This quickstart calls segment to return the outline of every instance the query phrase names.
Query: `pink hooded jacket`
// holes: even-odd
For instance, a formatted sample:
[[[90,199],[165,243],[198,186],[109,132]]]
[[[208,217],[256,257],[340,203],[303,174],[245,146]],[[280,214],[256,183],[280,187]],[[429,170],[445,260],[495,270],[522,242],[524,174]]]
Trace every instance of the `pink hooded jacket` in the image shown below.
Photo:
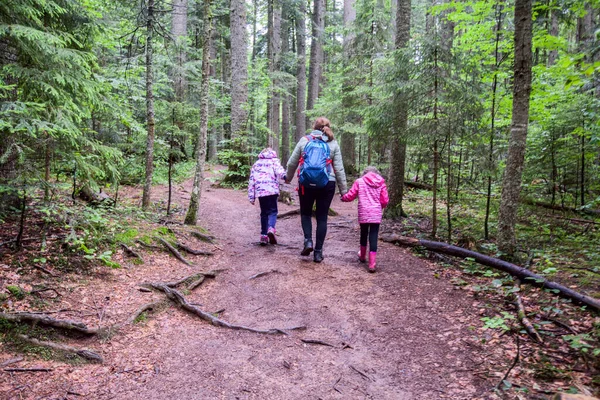
[[[349,202],[358,197],[358,223],[381,223],[383,211],[382,209],[386,207],[389,202],[387,189],[384,178],[378,174],[373,172],[369,172],[362,177],[356,180],[349,191],[342,197],[342,201]]]
[[[248,199],[252,204],[257,197],[262,197],[279,194],[279,180],[285,178],[285,171],[280,162],[275,151],[270,148],[266,148],[260,153],[257,160],[251,170],[248,186]]]

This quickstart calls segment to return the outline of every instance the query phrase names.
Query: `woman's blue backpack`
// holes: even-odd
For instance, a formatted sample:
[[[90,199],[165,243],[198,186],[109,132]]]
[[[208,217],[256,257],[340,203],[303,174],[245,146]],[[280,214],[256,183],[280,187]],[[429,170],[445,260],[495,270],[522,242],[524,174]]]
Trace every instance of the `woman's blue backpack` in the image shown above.
[[[329,172],[331,168],[332,161],[330,157],[330,149],[326,142],[318,138],[309,135],[307,136],[308,142],[304,148],[300,158],[298,173],[298,180],[301,187],[307,186],[314,188],[323,188],[329,183]]]

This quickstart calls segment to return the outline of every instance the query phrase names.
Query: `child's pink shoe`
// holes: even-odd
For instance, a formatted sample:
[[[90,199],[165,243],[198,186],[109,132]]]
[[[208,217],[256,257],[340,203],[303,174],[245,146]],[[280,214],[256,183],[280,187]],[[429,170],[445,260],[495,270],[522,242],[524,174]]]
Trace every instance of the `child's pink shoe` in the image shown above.
[[[277,240],[275,235],[276,233],[276,232],[275,228],[269,226],[267,235],[269,240],[269,243],[274,245],[277,244]]]
[[[368,271],[372,273],[376,272],[376,258],[377,252],[369,252],[369,260]]]
[[[365,263],[366,261],[366,246],[360,246],[360,249],[358,253],[358,257],[360,262]]]
[[[269,237],[266,235],[261,235],[260,238],[260,242],[259,242],[261,246],[266,246],[269,242]]]

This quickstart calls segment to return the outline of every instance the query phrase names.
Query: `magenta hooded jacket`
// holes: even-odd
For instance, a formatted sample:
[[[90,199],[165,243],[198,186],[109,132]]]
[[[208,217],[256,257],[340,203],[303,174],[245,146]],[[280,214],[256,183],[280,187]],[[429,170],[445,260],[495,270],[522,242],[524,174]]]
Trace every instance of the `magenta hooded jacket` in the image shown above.
[[[252,167],[248,185],[248,200],[253,203],[257,197],[262,197],[279,194],[279,180],[285,178],[285,171],[280,162],[275,151],[270,148],[266,148],[259,154],[258,159]]]
[[[342,197],[342,201],[347,202],[352,201],[358,197],[358,223],[381,223],[383,212],[383,208],[385,208],[389,202],[387,189],[384,178],[378,174],[373,172],[369,172],[362,177],[356,180],[349,191]]]

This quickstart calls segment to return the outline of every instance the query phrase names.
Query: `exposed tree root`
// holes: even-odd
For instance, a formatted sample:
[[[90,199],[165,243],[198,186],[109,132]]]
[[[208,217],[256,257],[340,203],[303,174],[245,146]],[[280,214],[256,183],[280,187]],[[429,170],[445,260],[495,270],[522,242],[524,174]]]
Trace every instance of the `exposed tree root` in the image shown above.
[[[200,240],[206,242],[213,244],[215,240],[215,237],[213,236],[204,234],[197,231],[191,231],[190,233],[195,237]]]
[[[165,302],[164,300],[160,300],[162,301],[158,301],[145,304],[136,310],[128,319],[124,324],[119,325],[120,328],[126,324],[133,324],[139,316],[143,314],[145,312],[151,310],[153,310],[166,303]]]
[[[265,330],[257,329],[240,325],[232,324],[220,319],[209,313],[204,311],[196,306],[190,304],[180,292],[164,283],[151,283],[150,286],[155,289],[164,292],[167,297],[185,310],[216,326],[236,330],[242,330],[264,334],[282,334],[287,335],[287,332],[283,329],[274,328]]]
[[[69,320],[61,320],[53,318],[43,314],[36,314],[24,312],[20,313],[6,313],[0,312],[0,319],[4,319],[13,322],[26,322],[45,325],[69,331],[73,331],[89,335],[94,335],[98,333],[98,329],[89,328],[84,324],[80,322]]]
[[[199,250],[192,249],[180,243],[176,243],[177,247],[182,250],[190,254],[197,255],[204,255],[209,256],[214,255],[214,253],[209,251]]]
[[[136,258],[142,261],[143,263],[143,260],[141,256],[135,251],[124,243],[120,243],[120,245],[124,250],[126,254],[130,257]]]
[[[193,264],[191,263],[182,256],[170,243],[162,238],[158,237],[156,238],[181,262],[189,266],[193,266]]]
[[[90,361],[96,363],[103,363],[103,359],[100,355],[93,351],[85,349],[78,349],[67,345],[35,339],[19,333],[18,337],[22,340],[37,346],[45,347],[60,351],[77,355]]]
[[[445,243],[407,237],[396,235],[386,235],[381,237],[383,241],[411,247],[422,246],[428,250],[464,258],[468,257],[483,265],[498,269],[522,280],[522,282],[546,289],[552,289],[552,292],[557,292],[557,295],[570,300],[578,304],[585,305],[597,311],[600,311],[600,301],[559,284],[548,280],[542,276],[535,274],[528,270],[508,262],[459,247],[450,245]]]
[[[4,371],[9,372],[50,372],[54,370],[51,368],[33,367],[35,368],[5,368]]]
[[[220,269],[218,270],[213,270],[206,272],[200,272],[189,275],[178,280],[173,282],[163,283],[169,287],[174,288],[184,283],[190,282],[190,285],[199,282],[197,281],[202,281],[206,278],[215,278],[219,273],[225,270]],[[194,288],[198,286],[203,282],[201,282],[195,285]],[[151,286],[151,284],[143,284],[146,286]]]
[[[5,367],[12,364],[18,363],[24,360],[24,358],[22,357],[17,357],[5,361],[1,363],[0,362],[0,367]]]
[[[303,343],[320,345],[330,347],[335,347],[335,346],[331,344],[320,340],[306,339],[301,339],[301,340]]]
[[[281,273],[279,270],[275,269],[272,270],[263,272],[262,272],[255,274],[248,278],[249,279],[251,280],[260,277],[273,273]]]
[[[138,240],[134,241],[139,244],[143,247],[148,249],[153,250],[163,251],[163,248],[159,246],[148,244],[138,239]]]

